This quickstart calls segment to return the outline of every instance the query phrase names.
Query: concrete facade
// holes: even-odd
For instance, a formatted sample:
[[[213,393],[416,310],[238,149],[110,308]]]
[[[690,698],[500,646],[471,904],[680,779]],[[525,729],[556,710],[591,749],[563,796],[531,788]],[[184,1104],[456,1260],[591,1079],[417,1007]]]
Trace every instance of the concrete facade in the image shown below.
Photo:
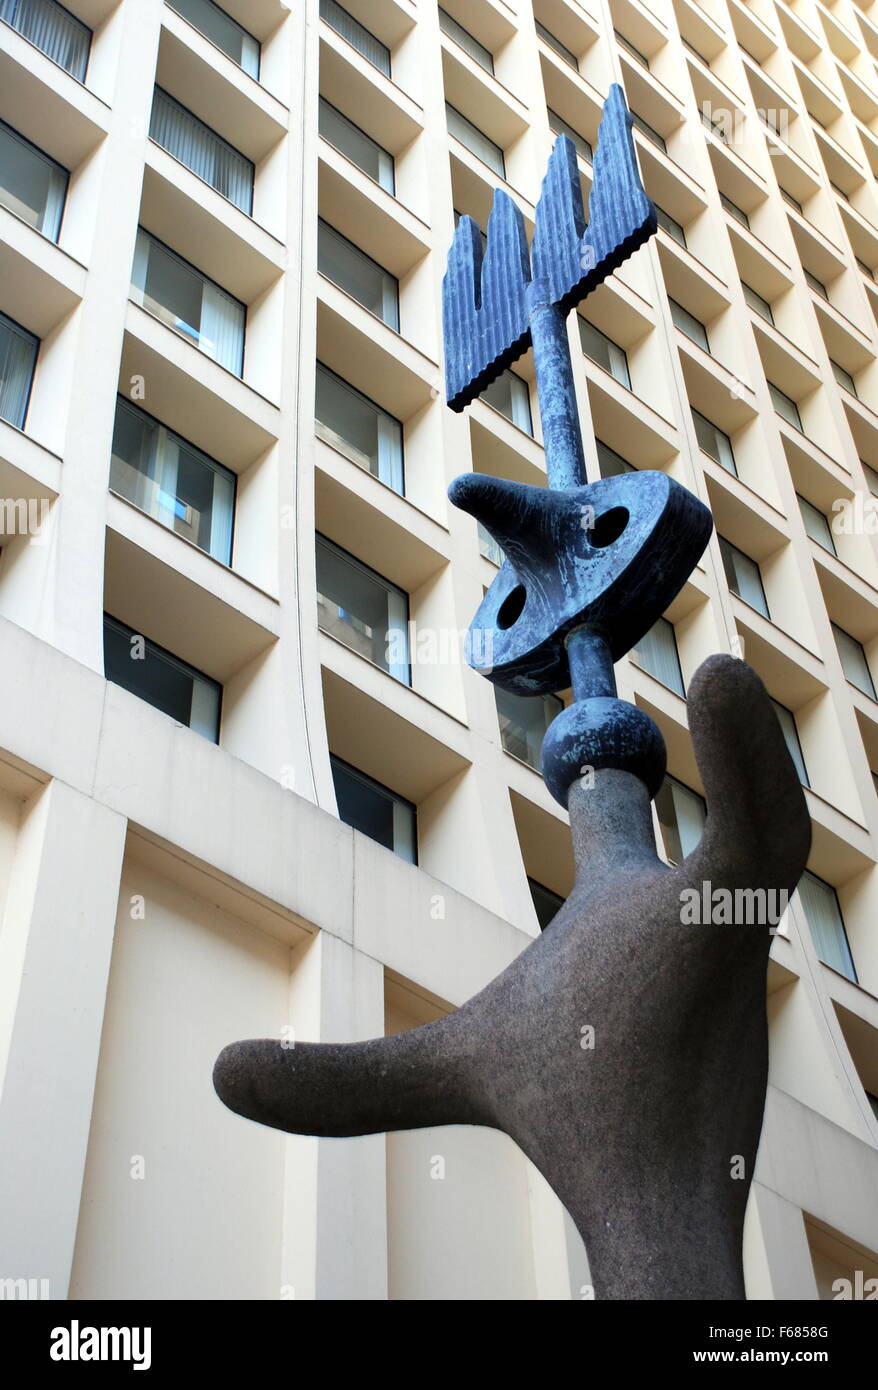
[[[68,9],[94,31],[85,82],[77,81],[8,24],[0,23],[0,118],[71,172],[58,244],[0,205],[0,310],[41,340],[24,427],[0,419],[0,497],[43,503],[39,535],[6,531],[0,558],[0,998],[0,1278],[49,1279],[52,1298],[578,1299],[588,1294],[588,1257],[556,1199],[511,1142],[493,1131],[451,1129],[346,1141],[295,1139],[247,1125],[223,1109],[209,1085],[214,1055],[236,1037],[360,1040],[436,1018],[480,989],[539,933],[528,877],[563,897],[572,885],[568,828],[536,770],[504,749],[492,687],[467,669],[449,636],[465,630],[495,572],[471,520],[446,502],[447,483],[470,467],[535,484],[546,481],[530,359],[515,368],[531,388],[535,438],[482,400],[458,418],[442,402],[440,282],[457,209],[485,225],[497,174],[447,130],[446,100],[505,152],[506,186],[530,222],[552,139],[547,106],[593,144],[603,95],[615,79],[655,136],[635,134],[646,189],[686,238],[663,229],[582,311],[627,354],[630,389],[582,352],[574,315],[569,324],[591,478],[599,477],[595,437],[636,466],[665,469],[710,505],[720,534],[759,565],[770,619],[730,591],[717,538],[670,611],[684,681],[711,651],[742,651],[798,726],[814,833],[810,870],[836,890],[858,982],[820,961],[800,900],[791,905],[770,962],[771,1082],[744,1252],[751,1298],[832,1298],[836,1280],[878,1267],[878,932],[878,703],[847,679],[830,623],[853,636],[878,671],[878,562],[866,468],[878,470],[878,8],[813,0],[655,0],[448,0],[444,10],[493,54],[493,75],[443,29],[433,0],[350,0],[345,8],[392,52],[389,79],[321,17],[318,1],[228,0],[223,7],[262,43],[258,82],[161,0],[71,0]],[[109,489],[117,392],[238,475],[233,560],[228,567]],[[317,625],[315,530],[403,589],[425,644],[408,686]],[[248,306],[243,376],[238,379],[129,296],[138,224]],[[223,686],[219,746],[104,677],[102,615],[107,612]],[[405,497],[346,457],[315,428],[316,358],[403,423]],[[256,165],[252,218],[148,138],[156,81]],[[330,751],[417,806],[417,867],[338,820]],[[399,280],[399,334],[316,269],[319,216]],[[699,792],[683,698],[630,658],[617,666],[619,688],[661,724],[674,777]],[[320,95],[395,156],[395,197],[318,134]],[[700,450],[690,405],[730,437],[737,474]],[[835,555],[806,533],[796,493],[832,519]],[[769,382],[798,404],[801,429],[776,413]],[[707,329],[709,353],[681,329],[677,303]]]

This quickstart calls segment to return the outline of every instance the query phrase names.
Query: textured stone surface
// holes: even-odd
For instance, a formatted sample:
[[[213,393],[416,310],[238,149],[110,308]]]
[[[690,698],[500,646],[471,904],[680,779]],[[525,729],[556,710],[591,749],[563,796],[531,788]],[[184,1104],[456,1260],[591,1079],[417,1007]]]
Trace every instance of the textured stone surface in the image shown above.
[[[598,1299],[739,1299],[744,1296],[741,1254],[743,1220],[763,1113],[767,1069],[766,970],[770,939],[767,925],[682,925],[680,893],[688,887],[794,889],[806,861],[811,833],[803,794],[764,687],[747,665],[718,655],[702,665],[689,690],[690,725],[709,808],[703,841],[684,863],[671,870],[656,858],[647,790],[637,776],[613,769],[597,772],[592,790],[576,784],[569,800],[578,877],[570,897],[548,929],[482,992],[444,1020],[395,1036],[352,1045],[299,1045],[288,1051],[272,1040],[235,1043],[220,1053],[213,1076],[218,1094],[229,1107],[252,1120],[296,1133],[341,1136],[446,1124],[484,1124],[507,1132],[536,1164],[571,1213],[586,1243]],[[581,1046],[587,1028],[594,1028],[594,1048]]]

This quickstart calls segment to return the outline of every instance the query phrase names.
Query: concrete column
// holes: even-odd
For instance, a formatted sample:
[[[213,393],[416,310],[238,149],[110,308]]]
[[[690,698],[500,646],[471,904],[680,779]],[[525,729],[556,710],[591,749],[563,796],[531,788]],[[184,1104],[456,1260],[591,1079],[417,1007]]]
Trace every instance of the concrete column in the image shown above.
[[[344,1140],[291,1137],[288,1142],[281,1297],[332,1300],[379,1300],[387,1298],[387,1234],[385,1137],[381,1135]],[[384,1036],[383,966],[337,938],[321,933],[294,952],[291,982],[290,1019],[297,1041],[348,1042]]]
[[[747,1296],[749,1300],[778,1300],[813,1301],[819,1298],[802,1212],[800,1208],[754,1180],[746,1218],[744,1247]]]
[[[47,1280],[50,1298],[67,1297],[87,1151],[126,831],[126,819],[57,781],[44,788],[27,808],[20,829],[0,938],[0,1126],[0,1277]]]

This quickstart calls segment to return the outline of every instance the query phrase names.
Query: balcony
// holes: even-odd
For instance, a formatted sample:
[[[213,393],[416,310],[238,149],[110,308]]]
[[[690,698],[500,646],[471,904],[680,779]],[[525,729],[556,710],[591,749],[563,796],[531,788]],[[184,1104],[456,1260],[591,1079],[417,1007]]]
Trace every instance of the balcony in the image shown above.
[[[91,30],[55,0],[0,0],[0,19],[18,32],[51,60],[80,82],[84,82],[88,63],[92,34]]]

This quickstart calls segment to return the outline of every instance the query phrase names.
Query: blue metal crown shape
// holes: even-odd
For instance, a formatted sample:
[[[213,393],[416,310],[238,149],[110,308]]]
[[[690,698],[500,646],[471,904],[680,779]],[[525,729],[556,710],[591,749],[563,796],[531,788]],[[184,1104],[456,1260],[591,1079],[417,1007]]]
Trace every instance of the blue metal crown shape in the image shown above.
[[[487,252],[483,255],[481,232],[470,216],[461,217],[452,245],[443,286],[447,401],[452,410],[461,411],[532,345],[527,289],[531,280],[548,284],[549,298],[565,314],[603,282],[657,230],[655,208],[642,189],[631,132],[631,120],[621,88],[614,83],[605,103],[594,162],[587,231],[575,147],[567,136],[557,137],[537,209],[531,268],[522,213],[506,192],[497,189],[487,231]]]

